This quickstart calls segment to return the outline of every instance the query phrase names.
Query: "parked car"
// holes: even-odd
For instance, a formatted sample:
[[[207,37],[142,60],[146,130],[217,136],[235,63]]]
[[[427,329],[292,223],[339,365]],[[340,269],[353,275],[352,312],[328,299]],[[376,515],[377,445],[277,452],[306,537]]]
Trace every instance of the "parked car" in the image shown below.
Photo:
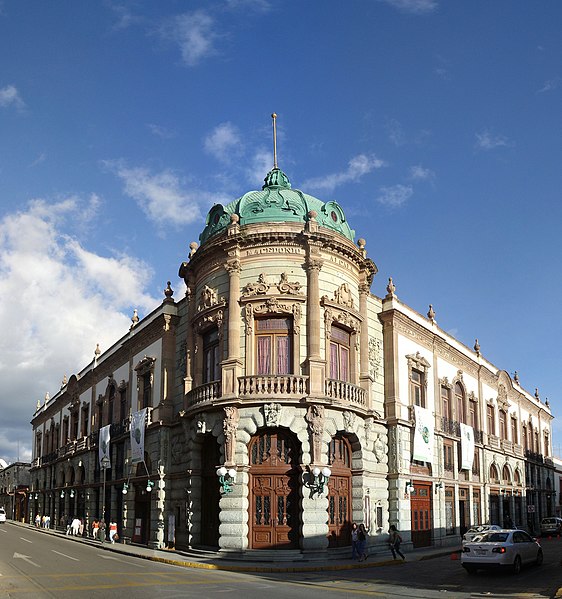
[[[6,513],[4,508],[0,508],[0,523],[2,522],[6,522]]]
[[[541,534],[545,534],[552,533],[559,534],[562,530],[562,518],[556,517],[550,517],[542,519],[540,526]]]
[[[485,525],[481,525],[475,526],[469,529],[463,536],[462,541],[463,545],[467,542],[473,541],[476,536],[491,531],[497,531],[501,530],[501,527],[497,525],[491,525],[487,524]]]
[[[532,564],[541,565],[543,561],[543,552],[539,543],[523,530],[511,530],[503,529],[498,531],[490,531],[470,542],[464,543],[461,555],[461,564],[468,573],[474,573],[479,569],[510,567],[515,574],[519,573],[523,565]]]

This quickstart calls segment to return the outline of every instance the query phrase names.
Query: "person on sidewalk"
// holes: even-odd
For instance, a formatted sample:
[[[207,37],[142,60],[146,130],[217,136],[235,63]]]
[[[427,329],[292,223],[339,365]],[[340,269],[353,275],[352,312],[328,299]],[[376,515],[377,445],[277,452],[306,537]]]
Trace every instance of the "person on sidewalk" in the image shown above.
[[[92,526],[92,536],[94,540],[97,540],[98,536],[99,526],[99,522],[97,518],[96,517],[93,521]]]
[[[358,528],[357,523],[353,522],[351,526],[351,536],[352,554],[351,559],[354,560],[358,559],[359,555],[358,550]]]
[[[109,537],[111,544],[115,544],[115,538],[117,535],[117,523],[113,520],[111,520],[109,524]]]
[[[35,525],[36,527],[40,527],[41,523],[41,518],[40,514],[37,514],[35,518]]]
[[[403,561],[405,557],[400,550],[400,545],[402,541],[402,537],[397,530],[395,525],[391,525],[389,531],[389,545],[394,559],[396,559],[396,554],[400,555]]]
[[[362,522],[359,526],[357,535],[358,539],[358,548],[357,546],[359,556],[358,561],[364,561],[367,557],[367,532],[363,523]]]
[[[103,545],[106,539],[106,527],[105,520],[102,518],[99,522],[99,533],[98,531],[99,539]]]

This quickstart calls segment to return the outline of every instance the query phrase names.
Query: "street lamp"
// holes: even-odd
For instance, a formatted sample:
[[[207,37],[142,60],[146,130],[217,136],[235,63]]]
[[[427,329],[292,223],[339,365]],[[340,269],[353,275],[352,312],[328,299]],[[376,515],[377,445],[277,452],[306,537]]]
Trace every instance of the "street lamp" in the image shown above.
[[[102,509],[102,518],[105,522],[106,506],[106,471],[110,466],[110,460],[105,454],[101,460],[101,467],[103,471],[103,486]]]

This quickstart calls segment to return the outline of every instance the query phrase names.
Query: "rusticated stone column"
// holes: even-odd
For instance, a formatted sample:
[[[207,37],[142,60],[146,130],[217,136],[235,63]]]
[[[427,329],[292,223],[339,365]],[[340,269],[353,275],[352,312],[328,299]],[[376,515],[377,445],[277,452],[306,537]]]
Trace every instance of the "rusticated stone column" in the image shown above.
[[[310,253],[305,264],[307,275],[307,357],[310,391],[310,398],[323,398],[325,394],[324,390],[325,370],[325,360],[322,359],[320,353],[320,327],[321,319],[320,310],[319,273],[323,265],[323,261],[318,255]]]
[[[221,394],[223,399],[228,399],[238,396],[238,378],[241,374],[240,345],[241,323],[240,306],[239,302],[240,296],[240,273],[241,267],[237,249],[231,252],[230,257],[225,266],[225,268],[229,275],[228,321],[228,333],[227,358],[222,363],[222,389]]]

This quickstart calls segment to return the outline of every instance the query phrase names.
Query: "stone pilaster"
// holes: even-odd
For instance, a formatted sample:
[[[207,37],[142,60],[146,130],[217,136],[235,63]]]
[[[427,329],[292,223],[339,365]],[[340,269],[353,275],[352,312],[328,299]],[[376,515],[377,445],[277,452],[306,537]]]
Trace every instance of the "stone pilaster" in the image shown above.
[[[228,323],[228,334],[227,357],[222,363],[222,388],[221,393],[223,399],[227,399],[237,397],[238,393],[238,378],[242,373],[242,364],[240,357],[241,314],[239,301],[240,297],[240,269],[239,250],[235,250],[232,254],[225,267],[229,275]]]
[[[307,273],[307,362],[310,388],[309,393],[311,399],[318,398],[323,398],[325,394],[324,384],[325,380],[325,360],[322,359],[320,353],[320,325],[321,321],[320,308],[319,275],[323,262],[318,255],[310,252],[305,265]]]

